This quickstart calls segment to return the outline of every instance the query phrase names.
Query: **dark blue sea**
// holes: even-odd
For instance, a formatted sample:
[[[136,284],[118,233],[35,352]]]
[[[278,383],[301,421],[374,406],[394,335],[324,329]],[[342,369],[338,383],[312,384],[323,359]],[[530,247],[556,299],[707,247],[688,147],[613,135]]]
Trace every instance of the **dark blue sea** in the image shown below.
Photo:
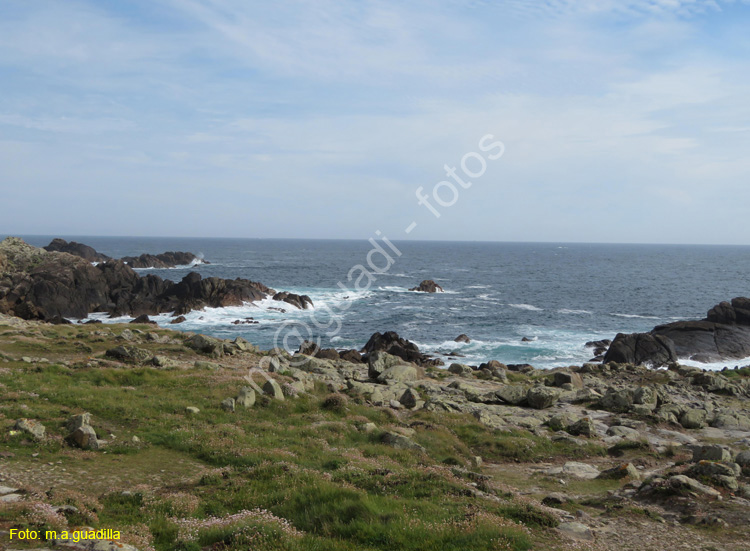
[[[468,364],[494,359],[507,363],[529,363],[540,368],[579,364],[591,359],[591,350],[583,347],[587,341],[613,337],[618,332],[645,331],[669,321],[705,317],[707,310],[720,301],[750,294],[750,246],[710,246],[449,242],[393,242],[400,256],[384,242],[376,241],[390,255],[392,262],[381,254],[370,255],[381,274],[367,266],[367,256],[374,246],[368,241],[313,240],[63,237],[88,244],[112,257],[178,250],[200,254],[212,263],[168,270],[139,270],[177,281],[190,271],[225,278],[247,278],[277,289],[311,296],[315,310],[298,310],[288,304],[270,300],[244,306],[191,312],[185,323],[169,327],[229,338],[241,336],[265,349],[279,344],[296,349],[300,338],[319,338],[323,347],[361,348],[373,332],[393,331],[418,344],[421,350],[435,354],[459,353]],[[407,291],[424,279],[433,279],[445,289],[445,293],[429,294]],[[25,236],[26,241],[39,247],[48,244],[52,236]],[[453,339],[464,332],[473,340],[468,344],[457,344]],[[233,321],[252,317],[258,324],[234,326]],[[156,320],[166,326],[170,318],[166,313]],[[354,268],[362,264],[370,275]]]

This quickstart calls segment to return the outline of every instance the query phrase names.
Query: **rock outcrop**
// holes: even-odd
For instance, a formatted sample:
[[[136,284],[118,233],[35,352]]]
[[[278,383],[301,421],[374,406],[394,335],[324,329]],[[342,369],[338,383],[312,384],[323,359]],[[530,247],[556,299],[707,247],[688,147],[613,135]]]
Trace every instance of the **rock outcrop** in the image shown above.
[[[409,291],[413,291],[431,293],[440,292],[444,292],[443,288],[433,280],[424,280],[417,286],[409,289]]]
[[[705,363],[741,359],[750,357],[750,299],[741,297],[728,302],[723,302],[711,309],[704,320],[692,321],[680,321],[657,326],[649,333],[625,335],[617,335],[603,359],[604,363],[609,362],[662,365],[682,359],[688,359]]]
[[[442,360],[434,359],[420,352],[417,345],[401,337],[393,331],[382,333],[377,332],[372,335],[362,350],[364,354],[368,355],[376,351],[384,351],[403,360],[420,365],[443,365]]]
[[[0,312],[24,318],[49,321],[59,318],[83,318],[93,312],[105,312],[113,316],[131,315],[135,317],[170,312],[178,316],[193,310],[208,307],[237,306],[276,295],[276,291],[260,283],[240,278],[232,280],[215,277],[203,278],[199,273],[191,272],[178,283],[165,280],[152,274],[142,277],[121,260],[109,260],[95,266],[88,260],[68,253],[52,252],[33,247],[16,238],[8,238],[0,244]],[[309,297],[288,295],[306,306],[313,304]]]
[[[103,262],[111,259],[111,257],[98,252],[93,248],[87,245],[73,241],[69,242],[59,238],[54,238],[44,249],[50,252],[64,252],[78,256],[90,262]]]
[[[155,255],[149,254],[143,254],[137,257],[124,257],[119,259],[132,268],[173,268],[179,266],[188,266],[200,263],[210,264],[192,253],[186,252],[175,252],[171,251]],[[44,249],[50,252],[63,252],[80,257],[90,262],[105,262],[113,259],[108,256],[98,252],[93,248],[87,245],[73,241],[69,242],[59,238],[55,238]]]

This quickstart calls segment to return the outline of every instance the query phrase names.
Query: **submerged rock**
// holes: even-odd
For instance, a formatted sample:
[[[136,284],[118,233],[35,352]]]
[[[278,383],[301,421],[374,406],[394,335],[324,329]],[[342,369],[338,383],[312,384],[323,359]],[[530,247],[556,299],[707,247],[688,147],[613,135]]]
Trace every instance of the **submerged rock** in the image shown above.
[[[411,291],[415,291],[429,293],[444,292],[443,288],[433,280],[424,280],[417,286],[408,290]]]

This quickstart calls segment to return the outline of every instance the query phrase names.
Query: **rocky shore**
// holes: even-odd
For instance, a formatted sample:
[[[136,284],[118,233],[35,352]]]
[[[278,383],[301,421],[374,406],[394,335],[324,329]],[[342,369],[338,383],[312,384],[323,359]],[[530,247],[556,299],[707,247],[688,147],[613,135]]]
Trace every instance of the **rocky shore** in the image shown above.
[[[252,549],[379,549],[455,548],[461,540],[469,549],[690,549],[746,549],[750,506],[750,369],[707,372],[673,363],[660,371],[632,364],[588,364],[549,371],[491,361],[475,367],[455,363],[442,370],[431,365],[410,342],[393,333],[375,334],[364,350],[331,353],[307,343],[294,356],[282,350],[261,351],[243,339],[225,340],[142,325],[53,325],[4,316],[0,320],[0,414],[4,452],[0,454],[1,534],[10,549],[9,528],[55,524],[71,528],[83,526],[123,531],[122,549],[197,549],[223,542],[224,549],[248,549],[250,534],[275,533]],[[38,548],[93,549],[70,541],[47,541]],[[444,523],[434,532],[422,530],[423,522]],[[418,540],[423,547],[378,542]],[[374,520],[387,513],[390,521]]]
[[[138,316],[172,312],[174,316],[184,315],[192,310],[207,307],[237,306],[269,297],[304,309],[313,304],[309,297],[276,291],[260,283],[240,278],[229,280],[215,277],[203,278],[193,271],[176,283],[151,274],[142,277],[122,260],[104,260],[93,266],[91,251],[78,250],[81,255],[47,250],[30,246],[18,238],[6,238],[0,245],[0,312],[28,319],[34,319],[64,323],[67,318],[84,318],[93,312],[104,312],[113,317],[125,315]],[[171,253],[174,261],[181,261]]]

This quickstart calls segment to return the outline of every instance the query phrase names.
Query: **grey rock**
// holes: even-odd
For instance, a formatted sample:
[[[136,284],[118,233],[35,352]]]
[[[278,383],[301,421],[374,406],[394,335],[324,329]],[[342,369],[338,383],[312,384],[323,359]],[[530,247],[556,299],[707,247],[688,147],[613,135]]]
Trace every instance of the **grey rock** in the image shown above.
[[[377,380],[382,383],[391,382],[404,382],[415,381],[418,377],[418,373],[415,367],[409,365],[405,365],[396,365],[388,368],[377,377]]]
[[[601,472],[598,478],[603,479],[617,479],[630,478],[636,480],[640,478],[640,474],[636,467],[631,463],[625,463],[627,464],[622,464],[610,469]]]
[[[407,437],[391,431],[387,431],[382,435],[381,440],[383,443],[398,449],[404,449],[424,452],[425,450],[423,447]]]
[[[634,402],[634,391],[631,389],[615,390],[611,389],[599,400],[599,405],[601,408],[614,413],[623,413],[629,411]]]
[[[563,522],[558,525],[557,530],[562,534],[572,539],[586,541],[591,541],[594,539],[594,535],[589,527],[579,522]]]
[[[680,416],[679,421],[682,426],[687,429],[700,429],[706,427],[707,415],[706,409],[690,409],[686,411]]]
[[[403,363],[402,359],[398,357],[381,350],[372,351],[368,356],[368,377],[373,380],[378,378],[381,374],[389,368]]]
[[[596,436],[596,429],[594,423],[590,417],[584,417],[579,420],[570,426],[567,431],[571,434],[575,436],[583,436],[589,438]]]
[[[247,408],[251,407],[255,404],[256,398],[256,394],[254,389],[249,386],[241,388],[235,400],[235,406],[241,406]]]
[[[505,385],[496,391],[496,396],[505,403],[512,405],[520,405],[526,402],[528,390],[526,387],[518,385]]]
[[[727,462],[731,461],[732,457],[731,451],[725,447],[717,444],[713,444],[711,445],[693,446],[693,453],[692,462],[708,461],[712,461]],[[738,457],[737,463],[741,464]]]
[[[233,398],[226,398],[221,402],[220,407],[224,410],[230,412],[235,412],[235,399]]]
[[[67,438],[70,443],[75,445],[82,449],[94,450],[98,450],[100,446],[100,443],[93,428],[89,425],[83,425],[74,430]]]
[[[454,363],[449,366],[448,371],[451,373],[461,376],[468,376],[472,375],[473,371],[471,367],[467,365],[458,363]]]
[[[36,420],[23,418],[16,421],[14,429],[28,434],[37,440],[43,440],[45,437],[46,429],[43,424]]]
[[[560,395],[558,391],[548,387],[538,386],[530,389],[527,393],[526,399],[530,407],[537,409],[545,409],[555,404],[558,400]]]
[[[600,472],[597,468],[591,465],[579,462],[575,462],[571,461],[566,463],[561,467],[554,467],[546,471],[546,474],[551,475],[561,475],[590,480],[599,477]]]
[[[124,362],[139,363],[144,363],[148,362],[152,359],[153,355],[150,351],[130,345],[120,345],[120,346],[107,350],[105,356]]]
[[[584,387],[583,379],[581,377],[578,373],[560,371],[554,373],[554,386],[561,387],[566,384],[571,384],[574,388],[579,389],[583,389]]]
[[[706,496],[713,497],[719,497],[720,493],[716,490],[697,481],[685,475],[676,475],[669,478],[667,482],[668,486],[674,490],[679,491],[687,491]]]
[[[284,396],[283,391],[280,385],[274,379],[269,379],[262,387],[264,394],[268,395],[275,399],[280,400],[284,400]]]

